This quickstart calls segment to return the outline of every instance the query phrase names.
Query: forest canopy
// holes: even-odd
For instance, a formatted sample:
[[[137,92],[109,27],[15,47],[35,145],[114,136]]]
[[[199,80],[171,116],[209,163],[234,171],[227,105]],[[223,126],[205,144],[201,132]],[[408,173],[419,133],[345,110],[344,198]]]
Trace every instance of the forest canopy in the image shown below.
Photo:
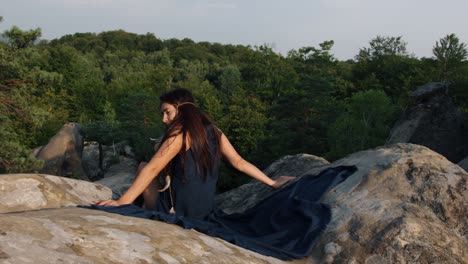
[[[0,46],[0,173],[36,171],[40,164],[30,157],[31,150],[44,144],[67,122],[80,122],[86,130],[86,140],[108,145],[125,140],[133,147],[139,160],[148,159],[152,154],[152,143],[147,139],[160,136],[163,132],[158,98],[161,93],[175,87],[185,87],[193,92],[200,107],[212,116],[218,125],[244,157],[262,168],[284,155],[308,153],[334,160],[350,153],[383,144],[393,123],[407,103],[409,93],[418,86],[433,81],[447,81],[450,85],[450,93],[463,113],[468,114],[468,69],[466,44],[460,42],[456,35],[449,34],[434,42],[434,56],[430,58],[417,58],[409,54],[402,36],[378,36],[370,41],[368,46],[362,48],[353,60],[340,61],[332,55],[333,40],[325,41],[317,47],[304,47],[281,55],[268,46],[246,46],[194,41],[190,39],[161,39],[150,33],[140,35],[120,30],[97,33],[76,33],[48,41],[40,40],[41,29],[22,30],[16,26],[2,33]],[[239,184],[246,177],[231,177],[233,171],[227,166],[219,187],[225,189]],[[363,123],[363,116],[372,122]]]

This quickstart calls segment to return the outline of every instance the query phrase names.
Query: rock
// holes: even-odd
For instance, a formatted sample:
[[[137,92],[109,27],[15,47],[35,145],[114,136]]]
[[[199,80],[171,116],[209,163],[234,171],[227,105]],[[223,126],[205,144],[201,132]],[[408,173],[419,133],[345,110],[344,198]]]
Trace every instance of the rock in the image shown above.
[[[323,166],[330,164],[326,159],[316,156],[309,154],[298,154],[296,155],[291,155],[285,156],[274,162],[264,170],[264,173],[268,175],[272,178],[276,178],[283,175],[300,176],[311,169]]]
[[[103,200],[111,198],[112,193],[111,190],[101,185],[67,178],[48,175],[36,174],[8,174],[6,175],[0,175],[0,213],[14,212],[47,208],[59,208],[65,206],[90,204],[96,200]]]
[[[82,161],[83,167],[91,180],[108,187],[112,189],[113,193],[113,198],[117,199],[128,189],[135,178],[138,164],[130,147],[124,142],[120,142],[109,146],[101,145],[96,142],[85,142]]]
[[[346,263],[352,260],[358,263],[468,263],[468,217],[468,191],[467,187],[468,173],[442,156],[425,147],[411,144],[397,144],[356,153],[335,162],[328,166],[357,165],[358,171],[326,194],[321,200],[332,209],[332,219],[325,232],[320,236],[312,253],[311,257],[318,262]],[[312,169],[309,173],[315,173],[318,169]]]
[[[0,263],[33,263],[38,264],[61,263],[221,263],[284,263],[282,261],[241,248],[222,240],[208,236],[193,230],[187,230],[178,226],[150,220],[111,214],[105,212],[81,208],[58,208],[65,206],[80,204],[88,204],[93,200],[110,198],[110,190],[97,184],[55,176],[35,174],[13,174],[0,176]],[[45,210],[36,210],[44,208],[56,208]]]
[[[342,249],[338,244],[331,242],[327,244],[326,243],[324,250],[325,255],[327,256],[325,261],[328,263],[332,263],[334,259],[334,257],[342,251]]]
[[[461,161],[456,165],[458,165],[466,171],[468,171],[468,156],[466,157]]]
[[[85,146],[83,150],[82,164],[86,173],[92,181],[102,180],[100,182],[112,184],[112,187],[109,185],[105,185],[113,188],[122,189],[122,186],[117,187],[118,184],[127,184],[133,180],[137,166],[137,162],[131,148],[127,143],[123,141],[109,146],[101,145],[97,142],[85,142]],[[116,176],[120,179],[105,180],[104,178],[113,177]]]
[[[45,147],[43,146],[39,146],[41,147],[37,147],[33,149],[30,155],[31,158],[37,158],[38,153]]]
[[[136,161],[131,158],[120,156],[119,158],[119,162],[109,167],[105,174],[103,179],[97,181],[95,182],[108,187],[113,190],[113,198],[118,199],[130,186],[133,182],[136,175],[138,165]]]
[[[134,155],[130,147],[125,141],[121,141],[123,142],[116,143],[112,145],[104,146],[102,146],[102,157],[101,168],[105,171],[113,165],[119,163],[120,161],[120,156],[122,156],[130,158],[134,158]]]
[[[228,213],[238,213],[243,212],[268,196],[273,191],[272,189],[257,181],[252,180],[252,181],[237,188],[218,195],[216,197],[217,207]],[[299,176],[313,168],[320,167],[330,163],[322,158],[313,155],[305,154],[299,154],[292,156],[286,156],[272,163],[268,168],[264,170],[264,173],[274,179],[282,175],[291,176]]]
[[[292,263],[468,263],[468,217],[468,173],[439,154],[425,147],[412,144],[395,144],[352,154],[333,163],[307,167],[307,160],[304,169],[292,168],[299,175],[316,174],[326,168],[344,165],[355,165],[358,170],[343,182],[333,188],[322,197],[321,201],[332,209],[331,221],[325,230],[318,238],[309,257]],[[62,184],[63,178],[55,178],[49,182],[49,177],[4,175],[0,179],[0,195],[2,210],[15,213],[0,214],[0,259],[5,263],[173,263],[283,263],[278,260],[260,255],[194,231],[156,221],[128,217],[80,208],[65,208],[19,212],[34,209],[56,207],[92,200],[94,190],[90,186],[84,190],[92,190],[91,194],[76,192],[72,183]],[[301,155],[282,159],[273,173],[288,174],[286,170],[288,163],[297,163],[296,159],[309,159]],[[31,201],[39,201],[22,208],[21,198],[33,193]],[[41,197],[54,200],[51,206],[45,206]],[[36,177],[48,180],[43,182]]]
[[[396,143],[412,143],[425,146],[443,155],[452,162],[456,163],[468,155],[468,126],[465,122],[461,113],[456,107],[448,94],[448,85],[445,83],[429,83],[420,87],[411,94],[411,104],[394,126],[391,131],[386,143],[388,145]]]
[[[47,145],[46,145],[37,152],[36,157],[37,158],[45,161],[44,166],[40,172],[46,174],[61,176],[66,176],[84,180],[89,180],[82,167],[81,158],[83,147],[83,137],[81,128],[78,123],[68,123],[62,127],[62,129],[53,137],[49,141]]]
[[[103,178],[103,171],[101,167],[102,160],[102,156],[101,145],[97,142],[84,142],[84,145],[82,157],[82,165],[85,172],[88,177],[91,181],[95,181]]]
[[[44,210],[7,214],[1,216],[0,237],[0,260],[4,263],[33,263],[37,264],[62,263],[120,263],[124,264],[135,263],[260,263],[284,263],[273,258],[264,256],[236,246],[225,241],[204,235],[193,230],[185,230],[178,226],[155,221],[123,216],[82,208],[64,208],[60,209]]]
[[[132,178],[135,174],[137,169],[138,164],[137,163],[134,159],[125,157],[120,155],[119,159],[119,163],[113,165],[107,170],[105,176],[104,174],[104,178],[107,178],[112,177],[118,174],[119,173],[126,173],[133,174]]]

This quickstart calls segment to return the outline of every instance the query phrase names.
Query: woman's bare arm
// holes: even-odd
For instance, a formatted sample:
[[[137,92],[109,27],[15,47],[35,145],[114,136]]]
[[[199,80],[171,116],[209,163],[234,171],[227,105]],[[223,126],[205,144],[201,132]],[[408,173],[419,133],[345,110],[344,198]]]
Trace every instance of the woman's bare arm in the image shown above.
[[[182,134],[180,134],[171,138],[170,138],[164,142],[146,166],[144,166],[135,180],[125,194],[122,195],[119,200],[115,201],[113,200],[99,201],[95,204],[102,205],[113,205],[113,206],[132,203],[149,185],[153,180],[162,170],[179,152],[182,147]]]
[[[234,168],[263,183],[267,185],[276,189],[287,183],[290,180],[294,177],[282,176],[275,180],[272,179],[267,176],[260,170],[255,166],[242,158],[235,149],[224,134],[222,133],[220,142],[221,152],[222,154]]]

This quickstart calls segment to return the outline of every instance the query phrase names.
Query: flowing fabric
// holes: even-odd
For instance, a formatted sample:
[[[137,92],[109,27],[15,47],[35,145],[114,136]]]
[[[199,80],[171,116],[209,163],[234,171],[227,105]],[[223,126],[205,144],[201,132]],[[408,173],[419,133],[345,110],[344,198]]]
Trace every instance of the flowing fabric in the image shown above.
[[[113,207],[94,205],[87,207],[113,213],[162,221],[178,225],[184,228],[193,229],[211,236],[218,237],[237,245],[262,254],[285,260],[304,257],[308,256],[317,238],[331,220],[331,209],[318,201],[328,191],[343,181],[357,170],[355,166],[340,166],[338,167],[325,169],[317,175],[305,175],[275,191],[265,199],[245,212],[229,215],[215,209],[203,219],[173,214],[162,211],[147,211],[134,205],[125,205]]]

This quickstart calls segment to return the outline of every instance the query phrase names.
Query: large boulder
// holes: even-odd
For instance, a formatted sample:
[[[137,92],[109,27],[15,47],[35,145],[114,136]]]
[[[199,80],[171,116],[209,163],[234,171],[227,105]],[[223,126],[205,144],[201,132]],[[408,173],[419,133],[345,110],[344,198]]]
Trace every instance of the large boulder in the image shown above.
[[[119,163],[121,159],[119,158],[124,157],[132,159],[136,158],[131,148],[126,141],[122,141],[111,145],[102,145],[101,155],[102,157],[101,164],[101,168],[105,171],[106,171],[113,165]]]
[[[95,182],[113,189],[114,199],[119,198],[130,186],[133,182],[137,172],[138,164],[131,148],[126,142],[120,142],[109,146],[103,145],[101,155],[102,158],[101,162],[101,166],[103,173],[103,178]]]
[[[216,201],[217,207],[228,213],[240,213],[252,207],[273,192],[273,189],[257,181],[253,180],[252,181],[239,187],[216,196]],[[299,176],[312,169],[329,164],[329,162],[323,158],[308,154],[298,154],[283,157],[273,163],[268,167],[263,172],[271,178],[275,179],[280,176]]]
[[[325,168],[343,165],[357,165],[358,171],[324,195],[321,201],[332,209],[332,219],[326,230],[317,240],[312,253],[307,261],[313,263],[467,263],[468,255],[465,249],[468,248],[468,192],[468,173],[439,154],[423,146],[411,144],[396,144],[356,153],[330,164],[313,166],[299,174],[317,174]],[[249,208],[258,202],[257,189],[241,187],[231,191],[243,199]],[[239,212],[243,210],[242,202],[234,203],[222,201],[221,206],[225,206],[229,212]],[[295,162],[285,162],[283,166],[288,167]],[[290,174],[285,171],[280,174]]]
[[[443,155],[454,163],[458,162],[468,155],[468,128],[461,113],[454,104],[452,99],[448,94],[448,85],[445,83],[429,83],[420,87],[410,95],[410,104],[408,108],[394,126],[391,131],[386,143],[388,145],[396,143],[412,143],[425,146]]]
[[[8,174],[6,175],[0,175],[0,213],[14,212],[50,208],[59,208],[64,206],[68,206],[90,204],[94,201],[99,200],[111,199],[112,193],[110,189],[98,184],[68,178],[49,175],[35,174]]]
[[[85,170],[90,179],[95,182],[111,188],[113,192],[113,198],[118,199],[131,185],[136,175],[138,164],[131,148],[125,141],[109,145],[102,145],[96,142],[85,142],[85,146],[83,152],[82,162]]]
[[[85,172],[88,177],[91,181],[95,181],[103,178],[103,174],[104,174],[103,170],[101,166],[102,160],[102,145],[97,142],[86,142],[85,140],[82,156],[82,165]]]
[[[59,209],[32,211],[2,215],[0,219],[0,263],[32,263],[39,264],[62,263],[90,263],[120,263],[124,264],[135,263],[227,263],[284,263],[279,260],[261,255],[239,247],[222,240],[210,237],[193,230],[185,230],[178,226],[155,221],[123,216],[81,208],[64,208]]]
[[[329,166],[356,165],[359,170],[326,194],[321,200],[332,209],[332,219],[326,230],[319,238],[311,256],[320,263],[468,263],[468,189],[467,185],[468,173],[442,156],[425,147],[411,144],[398,144],[356,153],[335,162]],[[314,173],[318,169],[314,169],[309,173]]]
[[[297,174],[317,174],[325,168],[343,165],[353,165],[357,167],[357,171],[325,194],[320,201],[332,209],[331,221],[323,233],[318,237],[310,256],[294,263],[468,263],[468,218],[468,173],[439,154],[425,147],[411,144],[397,144],[356,153],[330,164],[312,167]],[[207,263],[282,263],[275,259],[263,256],[200,233],[160,222],[117,215],[80,208],[61,208],[0,214],[0,259],[5,263]],[[31,191],[23,188],[31,183],[27,182],[16,188],[0,187],[0,197],[8,197],[5,201],[26,195]],[[68,192],[75,189],[65,185],[54,192]],[[280,174],[293,174],[279,169]],[[49,190],[38,185],[37,190]],[[83,199],[88,194],[80,194],[79,198]],[[276,168],[287,168],[286,163]],[[31,206],[20,210],[30,210]],[[48,196],[53,197],[52,191]]]
[[[130,186],[133,182],[135,178],[137,170],[138,164],[134,159],[123,156],[119,156],[118,162],[110,166],[105,173],[103,178],[95,182],[105,186],[112,189],[114,199],[119,198]]]
[[[457,164],[458,165],[466,171],[468,171],[468,156],[466,157]]]
[[[35,154],[36,158],[45,161],[43,167],[40,172],[46,174],[71,177],[84,180],[89,180],[82,167],[81,160],[83,145],[83,138],[81,126],[77,123],[68,123],[63,126],[62,129],[58,131],[56,135],[49,140],[48,144],[40,148]]]
[[[110,145],[103,145],[97,142],[84,142],[82,161],[83,167],[90,180],[95,181],[108,177],[112,177],[117,173],[122,171],[122,169],[126,172],[131,172],[133,178],[136,167],[136,163],[135,156],[131,148],[127,142],[123,141]]]

